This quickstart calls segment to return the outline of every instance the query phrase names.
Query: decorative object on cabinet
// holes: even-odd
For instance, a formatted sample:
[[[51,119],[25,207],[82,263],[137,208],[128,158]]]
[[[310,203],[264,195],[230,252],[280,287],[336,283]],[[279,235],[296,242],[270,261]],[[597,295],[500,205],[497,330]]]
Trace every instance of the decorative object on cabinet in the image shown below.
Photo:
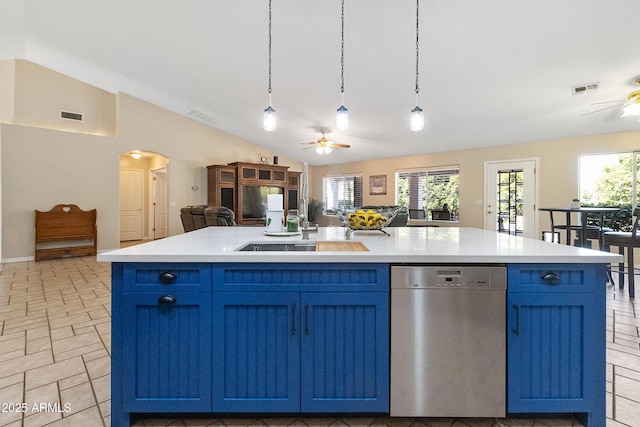
[[[35,262],[43,259],[88,255],[97,256],[97,230],[96,221],[97,213],[96,209],[85,211],[74,204],[58,204],[49,211],[43,211],[35,210]]]
[[[387,191],[386,175],[375,175],[370,177],[370,195],[386,195]]]
[[[235,215],[235,220],[238,224],[253,225],[263,223],[265,218],[266,199],[269,194],[283,194],[284,204],[284,210],[298,209],[300,193],[300,172],[294,172],[288,171],[289,166],[273,165],[258,163],[233,162],[226,165],[208,165],[208,205],[213,206],[223,206],[232,210]]]

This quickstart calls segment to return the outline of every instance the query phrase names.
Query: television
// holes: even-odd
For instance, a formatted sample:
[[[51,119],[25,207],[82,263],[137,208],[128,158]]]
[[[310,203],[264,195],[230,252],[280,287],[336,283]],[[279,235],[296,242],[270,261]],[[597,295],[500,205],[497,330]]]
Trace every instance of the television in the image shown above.
[[[253,219],[261,219],[266,217],[267,203],[267,196],[270,194],[284,194],[284,187],[264,186],[242,186],[242,220]]]

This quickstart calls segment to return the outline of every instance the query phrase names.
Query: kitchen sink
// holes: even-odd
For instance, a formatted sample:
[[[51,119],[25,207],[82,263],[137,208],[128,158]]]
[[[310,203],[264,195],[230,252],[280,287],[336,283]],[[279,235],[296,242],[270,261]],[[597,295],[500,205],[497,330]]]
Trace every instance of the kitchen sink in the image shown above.
[[[235,250],[238,251],[266,251],[277,252],[288,251],[292,252],[296,251],[309,252],[316,251],[316,242],[280,242],[276,243],[268,242],[250,242]]]
[[[350,241],[290,241],[288,242],[250,242],[236,249],[236,251],[251,251],[284,252],[282,251],[295,252],[309,252],[344,251],[355,252],[368,251],[368,249],[362,242]]]

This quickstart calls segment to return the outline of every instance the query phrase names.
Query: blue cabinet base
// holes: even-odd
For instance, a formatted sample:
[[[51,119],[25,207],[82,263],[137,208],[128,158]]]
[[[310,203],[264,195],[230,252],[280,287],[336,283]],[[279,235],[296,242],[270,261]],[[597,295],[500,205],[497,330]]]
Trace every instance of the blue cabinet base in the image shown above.
[[[112,427],[130,426],[137,416],[146,417],[156,413],[207,417],[258,414],[338,416],[342,414],[388,415],[389,411],[389,266],[385,264],[202,264],[112,263]],[[605,371],[605,266],[594,264],[513,264],[509,266],[508,312],[508,415],[518,417],[573,413],[587,427],[601,427],[606,424]],[[162,365],[169,374],[156,377],[152,367]],[[540,277],[553,277],[558,276],[558,283],[536,283]],[[550,354],[568,345],[566,354],[550,359]],[[222,357],[235,351],[244,352],[241,358]],[[285,353],[267,355],[274,345]],[[565,386],[558,380],[569,376],[572,383]],[[274,360],[279,360],[278,369],[270,370]]]

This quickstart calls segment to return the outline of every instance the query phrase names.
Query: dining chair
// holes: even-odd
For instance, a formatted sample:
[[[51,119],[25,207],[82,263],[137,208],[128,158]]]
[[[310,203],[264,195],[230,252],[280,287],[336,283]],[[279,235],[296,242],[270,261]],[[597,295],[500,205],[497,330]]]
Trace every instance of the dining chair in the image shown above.
[[[640,208],[635,208],[633,213],[634,219],[632,228],[630,232],[626,232],[612,231],[603,233],[603,249],[610,252],[610,246],[617,246],[619,254],[624,256],[625,249],[627,253],[627,268],[626,273],[624,258],[618,265],[618,271],[619,288],[624,289],[624,275],[627,274],[629,287],[629,297],[635,298],[635,285],[634,248],[640,248],[640,234],[638,232],[640,212]]]

